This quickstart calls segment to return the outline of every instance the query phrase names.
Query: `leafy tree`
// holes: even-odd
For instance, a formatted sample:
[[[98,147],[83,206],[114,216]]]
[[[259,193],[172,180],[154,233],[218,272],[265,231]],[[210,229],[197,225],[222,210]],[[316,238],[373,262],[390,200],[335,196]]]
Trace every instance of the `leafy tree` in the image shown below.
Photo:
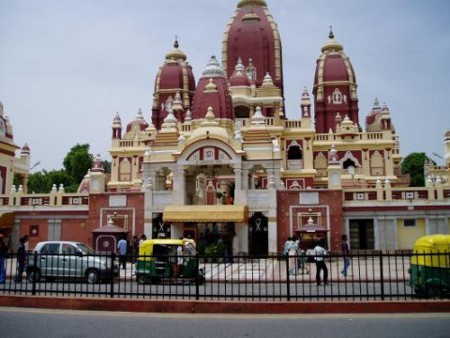
[[[91,167],[92,167],[93,155],[89,153],[89,144],[78,144],[71,148],[64,159],[64,169],[55,170],[49,171],[43,170],[39,172],[33,173],[28,176],[28,193],[49,193],[54,185],[55,184],[59,190],[61,183],[64,187],[65,192],[76,192],[80,183]]]
[[[64,159],[63,163],[66,173],[73,178],[75,184],[79,184],[87,173],[92,167],[93,157],[89,152],[90,144],[78,144],[71,148],[71,149]]]
[[[50,176],[49,176],[47,171],[44,170],[39,172],[33,173],[28,176],[28,183],[27,185],[28,189],[28,193],[47,193],[51,190],[52,184],[50,180]]]
[[[106,160],[104,160],[103,163],[104,172],[107,173],[111,173],[111,162]]]
[[[78,188],[78,184],[76,184],[71,176],[66,173],[63,169],[59,170],[53,170],[48,172],[44,170],[43,171],[30,174],[28,178],[28,193],[49,193],[51,190],[54,184],[59,188],[62,183],[66,192],[76,192]]]
[[[402,162],[401,166],[403,174],[409,174],[411,179],[410,185],[413,187],[423,187],[425,184],[424,172],[424,168],[425,162],[429,159],[424,152],[414,152],[405,157]]]

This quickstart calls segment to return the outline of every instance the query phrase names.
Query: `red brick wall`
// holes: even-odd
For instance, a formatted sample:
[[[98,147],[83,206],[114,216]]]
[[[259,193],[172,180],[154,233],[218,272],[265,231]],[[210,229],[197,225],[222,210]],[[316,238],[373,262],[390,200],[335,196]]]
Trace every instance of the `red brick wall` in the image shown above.
[[[278,222],[277,226],[278,248],[278,253],[283,250],[286,239],[290,236],[295,235],[296,227],[305,224],[310,214],[315,223],[330,230],[327,235],[329,250],[336,251],[340,251],[341,236],[344,228],[343,221],[342,190],[305,190],[285,191],[278,191],[277,200],[278,209],[277,216]],[[318,194],[319,198],[318,203],[310,204],[300,204],[300,193],[309,193],[313,192]],[[302,217],[298,217],[301,213]]]

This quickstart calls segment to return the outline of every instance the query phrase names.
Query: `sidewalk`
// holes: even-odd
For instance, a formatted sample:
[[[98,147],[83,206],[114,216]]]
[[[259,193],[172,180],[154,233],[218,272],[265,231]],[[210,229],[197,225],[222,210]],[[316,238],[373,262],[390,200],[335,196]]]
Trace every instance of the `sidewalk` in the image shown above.
[[[288,273],[286,260],[281,260],[273,258],[267,259],[242,259],[236,263],[201,263],[199,268],[205,272],[206,281],[217,282],[254,282],[260,280],[266,282],[286,282]],[[395,258],[384,261],[381,266],[380,261],[371,257],[370,259],[354,259],[348,270],[349,275],[345,278],[340,274],[343,264],[342,259],[331,259],[327,260],[328,274],[329,282],[380,281],[383,273],[383,280],[398,281],[409,280],[409,261],[403,257]],[[309,273],[293,275],[289,276],[290,280],[294,282],[298,281],[305,282],[316,282],[316,266],[314,262],[304,263]],[[134,278],[134,265],[127,262],[126,270],[120,269],[120,278],[125,279]]]

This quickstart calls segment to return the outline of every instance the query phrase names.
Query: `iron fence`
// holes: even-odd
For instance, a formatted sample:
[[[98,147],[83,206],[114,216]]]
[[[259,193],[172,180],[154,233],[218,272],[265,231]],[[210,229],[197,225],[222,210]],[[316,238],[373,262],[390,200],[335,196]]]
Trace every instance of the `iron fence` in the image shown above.
[[[309,301],[313,300],[342,301],[405,300],[413,298],[447,297],[449,292],[449,253],[438,254],[382,253],[382,252],[352,254],[348,256],[350,263],[346,278],[342,274],[344,256],[337,254],[328,255],[325,259],[328,275],[325,281],[322,270],[319,284],[314,256],[285,256],[281,255],[261,256],[240,256],[218,257],[192,256],[138,257],[130,255],[126,256],[125,268],[119,265],[119,259],[115,254],[94,255],[103,265],[89,267],[74,255],[51,255],[31,254],[25,264],[23,277],[18,279],[19,265],[15,254],[8,255],[3,264],[6,272],[4,283],[0,284],[0,294],[91,297],[130,298],[141,299],[247,301]],[[416,263],[426,256],[438,256],[431,260],[435,266],[428,267],[428,272]],[[162,268],[155,265],[146,272],[139,265],[139,260],[150,262],[162,261]],[[89,279],[89,272],[96,268],[104,270],[96,275],[96,279]],[[185,275],[187,264],[193,264],[196,274]],[[75,273],[70,270],[83,271]],[[46,262],[44,266],[38,262]],[[38,267],[38,271],[31,268]]]

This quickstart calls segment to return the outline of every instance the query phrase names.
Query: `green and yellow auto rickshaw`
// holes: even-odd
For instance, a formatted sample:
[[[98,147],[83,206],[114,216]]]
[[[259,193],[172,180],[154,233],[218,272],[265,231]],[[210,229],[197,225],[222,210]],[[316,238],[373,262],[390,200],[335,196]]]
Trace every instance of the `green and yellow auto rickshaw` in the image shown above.
[[[151,283],[156,284],[163,282],[174,283],[196,283],[203,284],[205,280],[203,270],[199,269],[198,262],[196,258],[196,247],[195,242],[191,239],[150,239],[141,243],[137,260],[135,272],[136,280],[139,284]]]
[[[450,235],[432,235],[419,238],[415,243],[413,249],[413,254],[411,260],[411,266],[409,270],[410,274],[410,284],[413,288],[415,293],[420,296],[438,297],[448,295],[450,290]]]

